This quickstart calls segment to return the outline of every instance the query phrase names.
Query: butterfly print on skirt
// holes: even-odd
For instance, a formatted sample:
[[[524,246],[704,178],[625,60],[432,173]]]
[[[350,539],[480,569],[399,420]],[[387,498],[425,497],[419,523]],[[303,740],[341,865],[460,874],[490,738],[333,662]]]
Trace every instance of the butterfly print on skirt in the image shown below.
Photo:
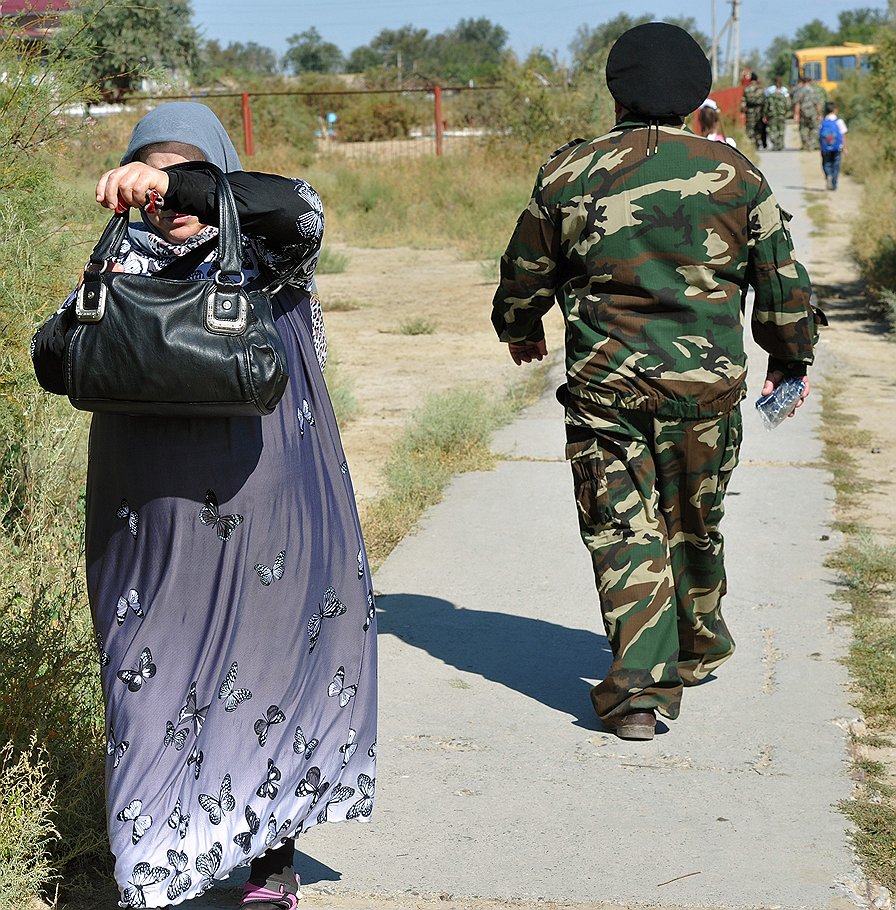
[[[219,539],[223,542],[228,541],[236,527],[243,523],[243,516],[238,514],[221,515],[217,498],[213,490],[208,489],[205,498],[205,504],[199,511],[199,518],[202,524],[214,528]]]

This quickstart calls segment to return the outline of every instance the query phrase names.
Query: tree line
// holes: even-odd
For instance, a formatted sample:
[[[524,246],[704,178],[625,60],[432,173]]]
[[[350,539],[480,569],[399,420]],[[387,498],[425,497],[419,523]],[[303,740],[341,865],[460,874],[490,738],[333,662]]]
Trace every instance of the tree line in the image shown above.
[[[383,29],[369,42],[345,54],[313,26],[289,36],[284,55],[253,41],[226,43],[202,39],[194,23],[190,0],[157,0],[153,4],[134,5],[118,0],[81,0],[76,18],[56,36],[56,42],[78,58],[86,81],[103,86],[106,97],[119,97],[135,89],[145,75],[176,75],[182,83],[208,85],[314,74],[362,74],[368,86],[404,84],[409,79],[431,84],[481,83],[498,81],[507,65],[519,64],[553,83],[596,68],[614,41],[627,29],[655,18],[650,12],[635,17],[623,13],[595,26],[579,25],[569,45],[569,63],[559,58],[557,52],[535,47],[524,61],[519,61],[508,47],[508,31],[485,17],[459,19],[456,25],[436,34],[409,24],[397,29]],[[765,52],[753,51],[744,55],[744,64],[768,77],[789,75],[791,52],[796,48],[856,41],[870,43],[881,28],[893,24],[889,11],[868,7],[839,12],[836,28],[816,19],[799,28],[793,36],[775,36]],[[692,17],[679,16],[667,20],[688,30],[708,53],[711,41]]]

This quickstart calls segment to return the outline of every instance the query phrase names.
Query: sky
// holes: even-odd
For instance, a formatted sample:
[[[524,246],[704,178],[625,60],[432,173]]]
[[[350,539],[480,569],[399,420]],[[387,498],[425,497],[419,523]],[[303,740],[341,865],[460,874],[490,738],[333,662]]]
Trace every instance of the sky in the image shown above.
[[[410,24],[435,34],[455,25],[459,19],[485,17],[508,30],[510,47],[521,57],[539,45],[549,52],[556,50],[561,60],[569,61],[569,45],[579,25],[598,25],[624,12],[633,17],[649,13],[661,20],[664,16],[693,16],[701,32],[712,35],[712,0],[605,0],[599,3],[540,0],[248,0],[192,0],[195,22],[205,38],[224,42],[255,42],[272,48],[280,55],[286,50],[286,38],[312,26],[347,53],[359,45],[367,44],[380,30]],[[792,36],[799,27],[816,18],[835,28],[838,12],[863,7],[886,8],[881,0],[740,0],[740,46],[742,55],[752,50],[764,52],[773,38],[781,34]],[[731,14],[731,0],[716,0],[717,30],[721,29]],[[724,55],[726,45],[724,37],[720,48]]]

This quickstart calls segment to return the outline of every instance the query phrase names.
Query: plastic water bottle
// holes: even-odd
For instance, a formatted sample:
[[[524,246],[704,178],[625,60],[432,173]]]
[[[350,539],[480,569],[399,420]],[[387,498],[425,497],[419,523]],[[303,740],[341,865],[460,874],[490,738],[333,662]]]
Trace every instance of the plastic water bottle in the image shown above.
[[[761,397],[756,401],[755,406],[766,428],[770,430],[775,428],[787,417],[792,413],[805,388],[805,383],[802,378],[792,377],[783,380],[772,393]]]

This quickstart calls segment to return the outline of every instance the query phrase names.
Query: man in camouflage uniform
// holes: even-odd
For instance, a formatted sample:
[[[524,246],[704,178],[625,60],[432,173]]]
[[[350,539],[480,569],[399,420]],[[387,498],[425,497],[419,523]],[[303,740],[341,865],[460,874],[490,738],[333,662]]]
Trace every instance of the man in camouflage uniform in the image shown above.
[[[734,148],[693,135],[681,120],[706,97],[712,78],[706,57],[687,32],[662,22],[632,28],[617,41],[607,61],[607,82],[617,103],[617,125],[606,136],[573,142],[557,151],[540,169],[530,203],[521,215],[501,264],[501,280],[493,302],[492,322],[517,364],[546,355],[542,318],[556,300],[565,314],[567,383],[560,388],[582,538],[590,552],[613,661],[605,679],[592,689],[592,704],[605,725],[624,738],[652,739],[656,713],[678,717],[683,686],[698,684],[734,653],[734,643],[719,608],[726,587],[720,522],[728,479],[737,462],[742,429],[738,404],[746,393],[742,306],[748,285],[755,287],[752,334],[770,356],[764,394],[788,376],[803,376],[812,360],[815,334],[808,275],[793,256],[786,220],[762,174]]]
[[[764,91],[761,83],[756,73],[751,71],[749,82],[744,86],[741,103],[741,111],[745,116],[745,129],[748,137],[758,149],[762,140],[763,130],[763,111]]]
[[[819,151],[818,132],[823,113],[823,109],[826,98],[823,88],[805,76],[800,78],[800,84],[793,96],[795,114],[794,119],[798,121],[802,150]]]
[[[788,89],[782,85],[781,77],[775,76],[773,85],[766,90],[763,101],[763,116],[767,124],[768,138],[771,143],[773,150],[783,150],[785,135],[785,122],[790,115],[792,106]]]

